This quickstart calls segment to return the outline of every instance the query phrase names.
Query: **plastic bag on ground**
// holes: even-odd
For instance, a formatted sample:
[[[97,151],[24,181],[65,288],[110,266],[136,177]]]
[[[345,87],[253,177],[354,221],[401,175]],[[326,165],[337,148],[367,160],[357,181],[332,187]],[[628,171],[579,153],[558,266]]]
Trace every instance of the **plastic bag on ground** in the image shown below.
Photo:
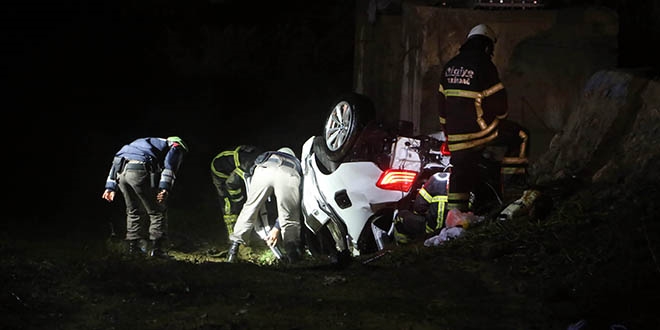
[[[459,226],[463,228],[468,228],[471,224],[475,224],[480,222],[484,220],[484,216],[477,216],[472,213],[474,212],[462,212],[457,209],[453,208],[448,211],[447,216],[446,223],[446,227],[451,228]]]
[[[459,237],[463,233],[463,228],[459,227],[455,227],[449,228],[446,227],[441,230],[439,234],[430,238],[429,238],[424,241],[424,246],[429,247],[435,246],[439,246],[443,242]]]

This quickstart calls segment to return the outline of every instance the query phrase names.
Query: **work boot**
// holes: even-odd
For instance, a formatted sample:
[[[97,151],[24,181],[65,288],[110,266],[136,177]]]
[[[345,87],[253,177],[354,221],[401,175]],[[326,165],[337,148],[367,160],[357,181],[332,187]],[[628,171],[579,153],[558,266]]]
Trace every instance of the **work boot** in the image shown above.
[[[164,251],[163,246],[163,240],[161,237],[160,239],[152,240],[152,249],[150,255],[152,257],[163,258],[167,258],[170,256]]]
[[[128,252],[130,255],[143,256],[147,255],[147,241],[143,239],[132,239],[134,240],[129,240],[128,245]]]
[[[240,245],[240,243],[236,241],[234,241],[231,246],[227,254],[227,262],[231,263],[235,263],[237,261],[237,257]]]

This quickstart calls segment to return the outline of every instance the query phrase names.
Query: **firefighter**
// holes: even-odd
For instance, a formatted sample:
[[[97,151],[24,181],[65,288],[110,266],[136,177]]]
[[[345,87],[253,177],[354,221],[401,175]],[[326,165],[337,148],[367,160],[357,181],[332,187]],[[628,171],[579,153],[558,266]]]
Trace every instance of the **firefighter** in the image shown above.
[[[148,253],[154,257],[166,257],[168,253],[164,250],[163,243],[167,236],[168,223],[167,214],[167,199],[174,185],[176,175],[182,162],[183,156],[189,149],[180,137],[172,136],[167,138],[146,137],[137,139],[122,147],[115,155],[106,182],[102,198],[110,202],[114,201],[117,188],[122,192],[126,206],[127,220],[126,239],[128,243],[128,249],[130,254],[141,254]],[[149,217],[148,234],[150,243],[143,236],[144,222]]]
[[[302,171],[300,162],[291,148],[283,147],[275,151],[267,151],[258,156],[250,172],[247,199],[236,221],[233,232],[230,236],[231,244],[227,258],[227,262],[236,262],[240,245],[249,243],[249,234],[254,227],[260,212],[269,197],[274,196],[277,204],[278,217],[276,226],[265,240],[271,246],[277,242],[276,236],[280,234],[284,245],[287,261],[291,263],[297,262],[302,257],[301,246],[301,205]]]
[[[263,151],[253,145],[240,145],[218,153],[211,161],[211,171],[212,181],[216,189],[221,212],[223,216],[223,220],[227,228],[228,234],[231,234],[238,215],[246,200],[246,185],[245,177],[254,163],[255,158]]]
[[[445,221],[445,211],[448,199],[449,172],[438,172],[431,175],[419,191],[414,201],[412,211],[406,210],[399,210],[395,219],[395,238],[397,243],[404,244],[436,233],[446,226]]]
[[[508,102],[506,89],[500,80],[498,71],[491,59],[497,38],[493,30],[485,24],[479,24],[470,30],[464,43],[460,48],[459,53],[445,64],[440,78],[438,104],[439,118],[442,129],[447,137],[452,163],[447,209],[455,208],[464,212],[471,210],[474,199],[474,192],[478,177],[478,161],[486,145],[506,145],[506,154],[502,161],[502,173],[510,174],[510,167],[524,171],[527,161],[528,132],[516,123],[506,120],[508,113]]]

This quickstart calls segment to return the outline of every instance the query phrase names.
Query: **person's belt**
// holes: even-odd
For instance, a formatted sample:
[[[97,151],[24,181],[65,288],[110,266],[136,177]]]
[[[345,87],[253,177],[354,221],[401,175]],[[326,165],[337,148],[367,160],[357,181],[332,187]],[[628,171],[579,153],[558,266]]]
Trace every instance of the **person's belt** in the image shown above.
[[[149,170],[148,164],[146,162],[134,160],[128,160],[124,168],[126,170]]]

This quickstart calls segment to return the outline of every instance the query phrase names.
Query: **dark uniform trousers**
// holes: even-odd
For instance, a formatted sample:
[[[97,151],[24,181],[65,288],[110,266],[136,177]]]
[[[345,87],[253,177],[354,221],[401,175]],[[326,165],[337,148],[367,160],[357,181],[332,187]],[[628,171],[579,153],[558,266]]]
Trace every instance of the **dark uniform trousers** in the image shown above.
[[[167,232],[167,209],[166,202],[160,203],[156,200],[157,191],[157,187],[152,185],[152,173],[148,164],[142,162],[132,161],[128,161],[122,170],[118,175],[118,186],[124,196],[125,204],[126,202],[127,226],[126,240],[132,240],[139,239],[143,226],[148,219],[149,223],[148,230],[150,240],[154,241],[163,238]]]

